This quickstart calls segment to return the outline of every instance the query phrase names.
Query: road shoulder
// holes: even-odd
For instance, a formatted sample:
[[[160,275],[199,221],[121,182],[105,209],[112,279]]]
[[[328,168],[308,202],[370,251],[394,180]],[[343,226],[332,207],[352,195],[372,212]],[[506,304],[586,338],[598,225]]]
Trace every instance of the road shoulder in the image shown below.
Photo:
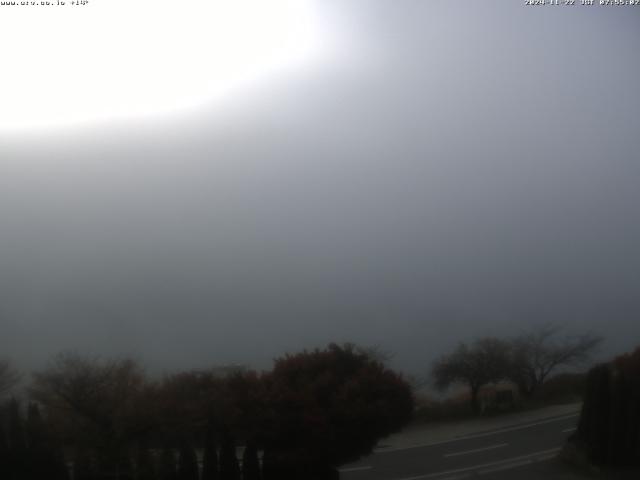
[[[480,435],[506,429],[566,416],[580,414],[581,402],[563,405],[555,405],[534,410],[512,413],[498,416],[451,422],[428,423],[417,425],[411,425],[400,432],[380,441],[376,449],[378,453],[382,452],[448,442],[475,435]]]

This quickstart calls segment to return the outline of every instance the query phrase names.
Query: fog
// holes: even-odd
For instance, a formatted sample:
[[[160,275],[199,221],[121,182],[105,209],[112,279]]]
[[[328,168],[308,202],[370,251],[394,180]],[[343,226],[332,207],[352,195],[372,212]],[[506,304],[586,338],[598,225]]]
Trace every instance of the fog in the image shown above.
[[[133,354],[153,370],[240,363],[263,369],[280,354],[347,340],[396,352],[391,365],[414,375],[424,373],[433,359],[463,341],[486,335],[513,335],[538,323],[557,322],[576,334],[591,331],[605,336],[602,357],[631,349],[640,339],[640,170],[638,133],[640,10],[629,7],[526,7],[520,2],[333,1],[318,2],[336,48],[333,57],[229,94],[228,98],[170,114],[24,131],[0,131],[0,351],[25,369],[42,366],[53,353],[68,348],[105,355]]]

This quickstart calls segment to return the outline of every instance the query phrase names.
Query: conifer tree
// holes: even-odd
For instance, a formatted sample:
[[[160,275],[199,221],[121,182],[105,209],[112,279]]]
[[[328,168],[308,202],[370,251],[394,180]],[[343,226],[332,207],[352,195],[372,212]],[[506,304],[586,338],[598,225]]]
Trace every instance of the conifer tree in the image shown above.
[[[0,424],[0,478],[11,478],[11,461],[9,447],[6,440],[6,435],[1,421]]]
[[[8,442],[10,455],[10,468],[15,480],[25,480],[29,478],[28,465],[27,448],[24,427],[20,413],[19,404],[14,397],[9,404]]]
[[[263,451],[262,466],[262,476],[263,480],[278,480],[278,473],[277,463],[273,451],[266,449]]]
[[[158,476],[159,480],[177,480],[177,468],[175,456],[173,449],[166,447],[162,451],[159,461],[159,474]]]
[[[138,446],[136,465],[136,476],[137,480],[156,480],[157,477],[154,464],[153,459],[149,450],[146,445],[143,443]]]
[[[255,442],[249,441],[247,444],[243,454],[242,471],[242,476],[243,480],[260,480],[260,466],[258,456],[258,451]]]
[[[70,480],[69,469],[66,463],[62,449],[56,448],[52,451],[53,457],[52,469],[47,477],[48,480]]]
[[[44,425],[37,404],[30,403],[27,410],[26,431],[26,439],[28,451],[30,477],[35,480],[39,478],[45,478],[50,466],[50,459],[47,448],[48,444]]]
[[[205,434],[203,459],[202,480],[217,480],[220,478],[217,448],[214,431],[212,426],[210,423],[206,429]]]
[[[124,449],[126,450],[119,452],[119,453],[116,459],[115,472],[115,476],[117,480],[133,480],[133,467],[131,459],[128,450]]]
[[[40,413],[40,409],[36,403],[30,403],[27,410],[26,429],[26,437],[28,464],[28,475],[34,480],[39,480],[45,478],[48,480],[67,480],[69,474],[62,451],[55,442],[47,426]]]
[[[199,472],[196,452],[192,445],[188,442],[184,441],[181,446],[179,453],[178,466],[178,480],[199,480]]]
[[[76,447],[73,465],[73,480],[95,480],[96,477],[94,463],[91,454],[86,449],[81,446]]]
[[[225,429],[222,436],[220,460],[220,480],[240,480],[240,470],[236,453],[236,449],[235,440],[229,431]]]

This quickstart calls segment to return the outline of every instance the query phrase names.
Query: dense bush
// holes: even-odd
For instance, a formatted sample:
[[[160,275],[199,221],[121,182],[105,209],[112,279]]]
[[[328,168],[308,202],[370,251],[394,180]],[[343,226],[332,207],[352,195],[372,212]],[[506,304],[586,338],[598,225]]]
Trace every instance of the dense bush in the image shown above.
[[[63,444],[70,456],[75,480],[94,480],[102,478],[149,480],[156,478],[171,480],[222,479],[259,478],[284,480],[288,478],[322,479],[335,477],[337,466],[370,452],[379,439],[399,429],[409,421],[413,410],[412,390],[407,382],[363,350],[351,345],[330,345],[327,349],[288,355],[276,361],[273,370],[262,374],[237,368],[222,375],[218,370],[183,372],[152,382],[135,361],[128,359],[103,360],[70,353],[61,354],[45,369],[35,374],[29,393],[44,409],[45,415],[34,405],[30,406],[26,423],[15,401],[7,409],[0,427],[0,478],[12,478],[13,472],[25,473],[24,480],[44,477],[35,467],[47,468],[47,478],[54,480],[66,478],[67,473],[61,453]],[[246,446],[242,470],[236,457],[236,442]],[[203,467],[199,467],[194,447],[203,450]],[[260,473],[259,450],[264,452],[264,471]]]
[[[607,364],[598,365],[590,370],[587,377],[585,398],[577,431],[572,437],[570,441],[583,451],[591,462],[602,465],[619,466],[640,466],[640,348],[631,354],[624,355]]]
[[[411,388],[403,378],[363,353],[358,352],[353,346],[330,345],[327,349],[287,356],[277,360],[273,371],[266,378],[269,404],[273,422],[264,439],[266,454],[274,464],[299,463],[296,468],[311,468],[319,470],[348,462],[371,452],[378,440],[403,427],[411,418],[413,407],[413,398]],[[312,475],[314,471],[304,470],[304,476]]]

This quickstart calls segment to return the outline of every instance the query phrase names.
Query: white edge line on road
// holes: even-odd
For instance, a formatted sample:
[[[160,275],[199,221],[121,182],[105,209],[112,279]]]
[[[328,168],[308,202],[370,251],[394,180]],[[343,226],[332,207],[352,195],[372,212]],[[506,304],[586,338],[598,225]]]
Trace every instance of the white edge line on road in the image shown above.
[[[484,475],[489,473],[493,473],[519,467],[532,464],[533,460],[529,459],[525,459],[527,460],[523,460],[506,464],[479,470],[477,472],[478,475]],[[542,457],[538,457],[537,460],[544,458]]]
[[[379,454],[390,453],[394,452],[426,447],[471,439],[479,438],[517,430],[528,428],[539,425],[551,423],[566,420],[570,418],[579,416],[579,413],[574,413],[537,422],[494,430],[493,431],[467,435],[458,437],[443,441],[412,445],[404,447],[395,447],[390,448],[376,449],[374,453]]]
[[[555,454],[561,450],[561,446],[555,448],[498,461],[452,470],[421,475],[410,477],[406,477],[396,480],[420,480],[437,477],[442,477],[446,475],[468,472],[495,467],[499,467],[503,470],[527,464],[532,462],[546,460],[552,458]]]
[[[552,459],[557,453],[550,453],[543,455],[537,456],[533,458],[510,463],[505,465],[501,465],[485,469],[480,469],[477,473],[481,475],[502,471],[538,462]]]
[[[372,466],[361,466],[357,467],[353,467],[349,468],[339,469],[339,472],[342,473],[351,472],[368,470],[372,469]]]
[[[488,450],[495,449],[507,446],[509,445],[506,443],[501,443],[503,444],[498,444],[480,448],[465,451],[446,454],[442,455],[445,457],[454,457],[469,454],[480,452]]]
[[[571,432],[576,430],[576,427],[573,427],[569,428],[562,430],[562,434],[563,433]]]

